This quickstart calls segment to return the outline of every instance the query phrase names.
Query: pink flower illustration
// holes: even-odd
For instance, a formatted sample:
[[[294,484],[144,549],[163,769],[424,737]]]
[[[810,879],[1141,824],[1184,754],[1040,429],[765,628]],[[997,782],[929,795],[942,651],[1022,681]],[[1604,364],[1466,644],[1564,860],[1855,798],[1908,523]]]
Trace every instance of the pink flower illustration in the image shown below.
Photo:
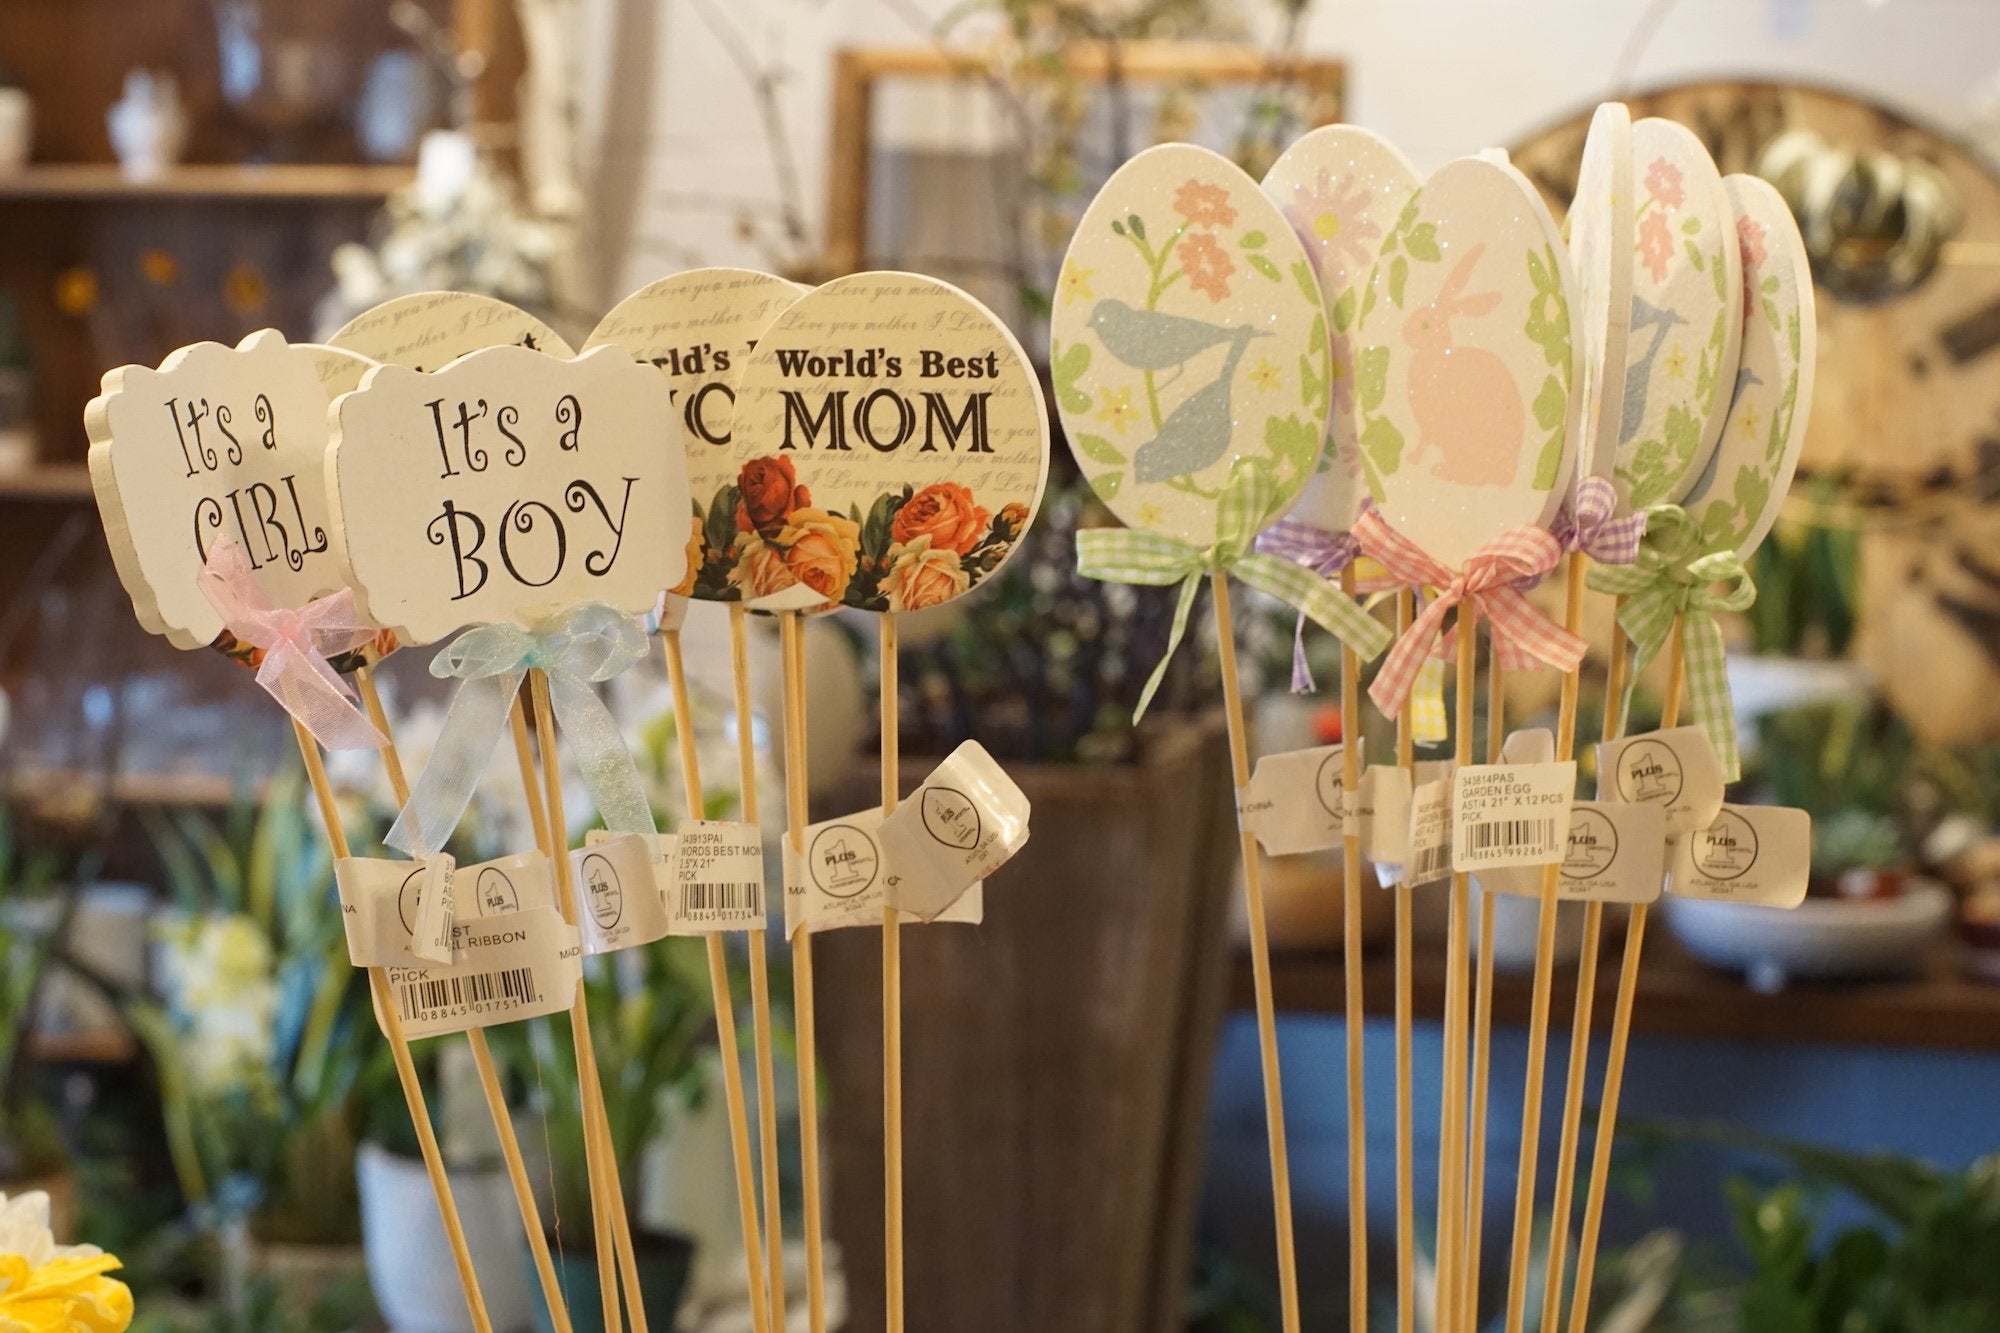
[[[1764,225],[1747,216],[1737,218],[1738,243],[1742,258],[1744,310],[1746,318],[1755,310],[1759,295],[1757,273],[1767,259],[1766,232]]]
[[[1374,191],[1361,186],[1353,176],[1334,179],[1322,168],[1312,185],[1295,185],[1293,198],[1284,211],[1295,232],[1311,253],[1320,276],[1334,287],[1343,287],[1375,259],[1382,228],[1367,213]]]
[[[1641,220],[1638,229],[1638,237],[1640,261],[1656,284],[1664,281],[1674,252],[1674,242],[1664,212],[1652,212]]]
[[[1219,227],[1231,225],[1238,215],[1229,202],[1227,191],[1221,186],[1190,178],[1176,190],[1173,203],[1174,209],[1192,225],[1199,227]]]
[[[1680,208],[1685,198],[1683,175],[1680,169],[1663,158],[1656,158],[1650,165],[1644,179],[1645,188],[1652,199],[1669,211]]]
[[[1218,303],[1230,295],[1228,280],[1236,271],[1234,263],[1211,234],[1193,233],[1183,239],[1175,252],[1188,278],[1191,288],[1209,297],[1212,303]]]

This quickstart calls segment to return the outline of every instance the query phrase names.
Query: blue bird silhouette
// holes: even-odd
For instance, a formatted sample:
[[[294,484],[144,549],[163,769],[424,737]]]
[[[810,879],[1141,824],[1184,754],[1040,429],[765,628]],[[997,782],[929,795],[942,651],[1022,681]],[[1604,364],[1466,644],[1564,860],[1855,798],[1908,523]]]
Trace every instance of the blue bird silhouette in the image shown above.
[[[1687,324],[1686,319],[1675,311],[1660,309],[1635,293],[1630,327],[1634,331],[1650,327],[1655,330],[1651,344],[1643,355],[1630,366],[1625,383],[1622,420],[1619,441],[1621,445],[1633,439],[1645,419],[1653,362],[1673,328]]]
[[[1248,336],[1267,336],[1264,331],[1251,331],[1244,327],[1224,325],[1168,313],[1137,309],[1117,299],[1102,299],[1094,307],[1088,323],[1108,352],[1125,366],[1142,371],[1158,371],[1178,366],[1210,347]]]
[[[1229,446],[1231,436],[1233,376],[1252,339],[1263,334],[1245,325],[1231,332],[1234,342],[1218,375],[1183,401],[1162,423],[1154,438],[1140,445],[1133,454],[1134,477],[1141,482],[1159,482],[1196,473],[1218,460]]]

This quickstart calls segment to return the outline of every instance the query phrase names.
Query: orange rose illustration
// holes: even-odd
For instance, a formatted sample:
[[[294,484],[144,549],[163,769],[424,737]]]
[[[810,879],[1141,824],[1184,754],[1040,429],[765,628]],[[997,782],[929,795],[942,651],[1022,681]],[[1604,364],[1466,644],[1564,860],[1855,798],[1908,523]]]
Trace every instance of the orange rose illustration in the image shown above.
[[[775,542],[785,550],[785,564],[792,577],[831,601],[841,601],[857,565],[860,546],[860,526],[851,519],[814,508],[795,508]]]
[[[703,525],[698,515],[691,518],[691,531],[686,547],[686,570],[683,579],[669,591],[674,594],[684,596],[690,593],[702,564],[704,547]]]
[[[962,566],[957,552],[936,547],[929,536],[923,536],[910,543],[893,547],[889,553],[890,569],[881,586],[891,611],[914,611],[944,603],[965,592],[970,585],[970,577]]]
[[[793,462],[788,458],[766,457],[751,460],[742,467],[738,479],[739,501],[736,518],[739,530],[756,532],[767,539],[774,536],[794,510],[812,504],[808,488],[797,484]]]
[[[757,599],[781,592],[793,586],[797,581],[788,568],[783,553],[753,535],[740,542],[737,549],[737,563],[728,573],[728,583],[738,588],[745,599]]]
[[[1006,503],[1000,512],[999,522],[1017,534],[1025,528],[1030,516],[1028,506],[1020,501]]]
[[[934,483],[919,490],[899,509],[891,527],[891,538],[895,543],[908,544],[927,537],[932,548],[962,555],[971,551],[985,533],[990,517],[989,511],[975,504],[972,491],[962,485],[949,481]]]

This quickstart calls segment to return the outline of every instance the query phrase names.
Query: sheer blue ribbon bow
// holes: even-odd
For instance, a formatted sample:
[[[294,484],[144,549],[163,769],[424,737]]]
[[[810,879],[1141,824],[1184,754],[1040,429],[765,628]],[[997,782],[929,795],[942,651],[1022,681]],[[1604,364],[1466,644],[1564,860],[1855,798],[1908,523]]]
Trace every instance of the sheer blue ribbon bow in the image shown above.
[[[634,619],[603,603],[590,603],[568,610],[529,631],[510,624],[485,625],[466,631],[437,655],[429,668],[435,677],[460,679],[435,746],[385,843],[419,860],[439,852],[457,827],[507,728],[509,713],[526,672],[538,668],[547,674],[555,723],[569,743],[585,785],[610,831],[655,837],[656,825],[638,773],[615,720],[593,687],[645,658],[647,638]]]

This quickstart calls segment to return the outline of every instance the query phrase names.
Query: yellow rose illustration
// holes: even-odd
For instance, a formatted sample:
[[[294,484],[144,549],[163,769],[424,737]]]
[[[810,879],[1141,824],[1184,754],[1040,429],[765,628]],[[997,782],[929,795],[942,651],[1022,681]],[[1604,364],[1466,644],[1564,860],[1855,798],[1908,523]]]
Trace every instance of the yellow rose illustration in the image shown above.
[[[891,612],[914,611],[944,603],[965,592],[970,585],[970,577],[963,568],[957,552],[933,547],[930,536],[922,536],[911,542],[892,547],[889,553],[890,571],[881,584]]]
[[[785,552],[785,566],[796,580],[812,588],[829,601],[841,601],[858,564],[861,528],[852,519],[811,507],[794,509],[774,543]]]

